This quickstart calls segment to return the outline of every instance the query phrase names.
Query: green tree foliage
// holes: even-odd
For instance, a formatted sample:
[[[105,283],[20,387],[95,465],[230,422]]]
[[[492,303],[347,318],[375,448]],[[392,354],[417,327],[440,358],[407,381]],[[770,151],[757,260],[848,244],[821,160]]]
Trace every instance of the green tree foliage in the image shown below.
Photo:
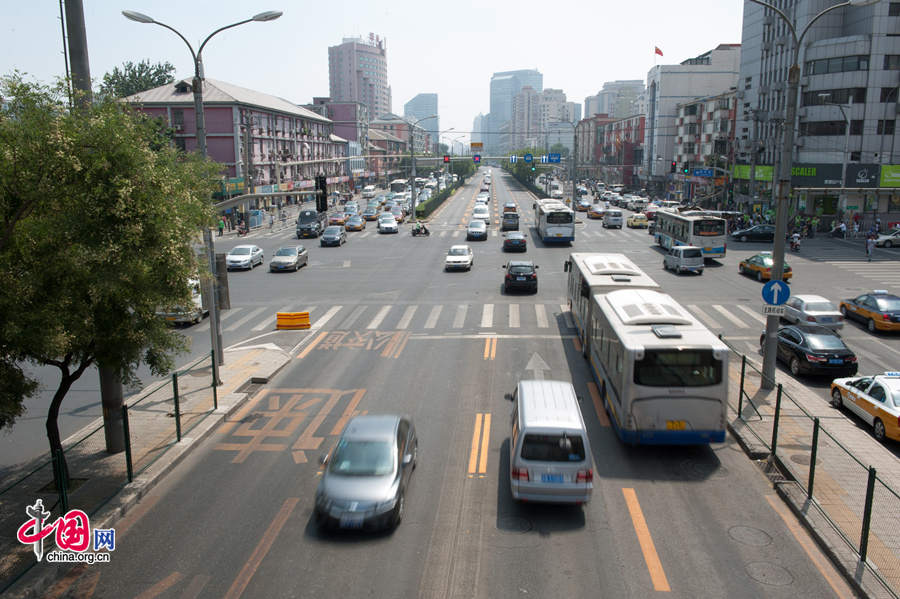
[[[550,149],[550,153],[559,153],[563,157],[568,157],[569,153],[569,149],[561,143],[557,143],[552,145]]]
[[[120,70],[119,66],[104,75],[100,92],[105,95],[110,95],[115,98],[122,98],[173,82],[175,69],[174,65],[168,62],[151,64],[149,60],[144,60],[136,64],[130,61],[125,62]]]
[[[15,75],[0,80],[0,216],[0,375],[0,425],[11,425],[35,387],[19,367],[27,362],[58,367],[62,377],[49,406],[46,426],[51,450],[61,448],[56,420],[61,403],[73,383],[93,364],[100,363],[114,371],[126,384],[134,381],[137,366],[144,361],[158,375],[172,368],[174,353],[186,348],[184,338],[154,314],[160,306],[185,305],[191,300],[188,279],[200,266],[195,249],[201,225],[212,225],[211,193],[215,188],[220,166],[162,144],[159,124],[109,98],[72,113],[67,109],[65,90],[26,82]]]

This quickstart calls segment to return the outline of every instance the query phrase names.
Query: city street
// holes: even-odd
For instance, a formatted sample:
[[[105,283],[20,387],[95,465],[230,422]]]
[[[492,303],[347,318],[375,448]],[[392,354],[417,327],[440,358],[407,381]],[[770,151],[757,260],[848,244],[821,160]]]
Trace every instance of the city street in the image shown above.
[[[488,241],[470,242],[476,258],[471,272],[443,272],[443,258],[450,245],[462,242],[481,178],[477,175],[430,219],[431,237],[413,239],[406,224],[398,235],[378,235],[371,224],[342,247],[320,248],[316,239],[298,241],[310,248],[310,264],[296,273],[269,274],[268,259],[279,245],[298,242],[289,230],[219,240],[219,252],[239,243],[255,243],[265,250],[267,266],[228,274],[233,309],[222,314],[226,346],[272,343],[293,351],[296,358],[117,524],[118,536],[111,567],[90,569],[67,583],[93,597],[293,597],[297,596],[452,597],[570,596],[644,597],[661,590],[682,597],[850,597],[848,587],[775,495],[764,475],[732,439],[706,447],[628,447],[621,443],[596,405],[587,365],[573,343],[574,331],[566,306],[564,260],[570,251],[623,251],[693,313],[740,350],[756,357],[762,325],[760,283],[737,274],[737,262],[766,244],[730,244],[727,257],[700,276],[677,276],[661,269],[662,255],[645,230],[610,230],[580,216],[573,247],[546,247],[533,235],[531,196],[495,167]],[[404,413],[412,417],[418,431],[419,453],[402,523],[395,532],[382,534],[322,533],[311,519],[320,455],[332,448],[347,418],[362,413]],[[582,508],[515,504],[510,497],[508,470],[511,405],[503,397],[522,377],[570,380],[581,398],[595,463],[593,500]],[[856,243],[817,238],[788,260],[796,273],[791,290],[822,294],[835,301],[874,287],[897,290],[896,251],[880,251],[871,264]],[[894,367],[900,340],[847,324],[845,338],[860,357],[861,373]],[[517,202],[529,245],[526,255],[501,253],[497,213],[506,201]],[[537,295],[506,295],[501,290],[504,262],[521,257],[540,264]],[[314,327],[308,331],[273,331],[276,311],[309,309]],[[207,321],[185,329],[199,352],[209,345]],[[809,381],[827,402],[826,381]]]

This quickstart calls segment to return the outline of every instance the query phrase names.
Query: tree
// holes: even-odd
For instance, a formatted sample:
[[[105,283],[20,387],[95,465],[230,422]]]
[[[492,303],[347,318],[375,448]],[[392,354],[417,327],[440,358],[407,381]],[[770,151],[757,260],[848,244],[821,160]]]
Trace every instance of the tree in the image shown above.
[[[563,157],[568,157],[569,153],[569,148],[560,143],[557,143],[550,147],[550,153],[559,153]]]
[[[446,155],[450,153],[448,145],[444,143],[440,143],[439,146],[439,153],[442,155]]]
[[[117,98],[122,98],[173,82],[175,69],[174,65],[168,62],[151,64],[149,60],[144,60],[136,64],[130,61],[125,62],[121,70],[117,66],[103,76],[103,82],[101,86],[101,93]]]
[[[26,362],[58,367],[62,378],[51,400],[46,425],[51,453],[62,449],[56,420],[62,402],[73,383],[94,363],[110,367],[125,384],[136,381],[136,367],[144,361],[156,375],[172,368],[174,353],[185,349],[185,339],[156,316],[158,307],[190,303],[189,279],[202,266],[194,248],[201,225],[211,226],[214,217],[210,202],[220,166],[164,144],[159,124],[109,97],[71,113],[66,107],[65,87],[59,85],[52,88],[25,82],[17,74],[0,79],[0,94],[5,102],[0,109],[0,217],[4,234],[0,238],[0,336],[0,425],[10,425],[35,387],[18,366]],[[61,473],[68,474],[63,460]]]

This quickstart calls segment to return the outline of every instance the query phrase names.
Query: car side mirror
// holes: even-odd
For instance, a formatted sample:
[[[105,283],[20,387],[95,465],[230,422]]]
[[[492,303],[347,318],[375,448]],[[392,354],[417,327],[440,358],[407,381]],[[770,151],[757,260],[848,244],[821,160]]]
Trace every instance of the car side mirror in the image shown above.
[[[404,454],[402,462],[403,465],[406,466],[412,463],[412,458],[413,458],[412,454],[406,453],[408,454]]]
[[[329,454],[325,453],[319,456],[319,464],[324,466],[327,462],[329,457]]]
[[[511,393],[505,393],[504,395],[504,399],[508,401],[513,401],[513,394]]]
[[[505,269],[507,268],[506,265],[502,265],[501,268],[501,269]]]

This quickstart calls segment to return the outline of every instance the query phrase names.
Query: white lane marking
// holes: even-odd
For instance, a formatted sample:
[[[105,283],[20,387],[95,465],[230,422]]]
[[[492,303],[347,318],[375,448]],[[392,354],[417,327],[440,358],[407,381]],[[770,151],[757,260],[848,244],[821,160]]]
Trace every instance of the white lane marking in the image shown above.
[[[256,309],[252,311],[242,318],[232,323],[227,327],[222,330],[226,331],[233,331],[235,330],[250,320],[254,318],[269,308],[265,306]]]
[[[727,309],[720,305],[716,304],[711,306],[721,314],[727,319],[731,321],[736,327],[741,328],[748,328],[748,326],[742,321],[730,313]]]
[[[341,329],[346,329],[351,327],[362,314],[365,310],[367,306],[359,306],[351,312],[351,314],[336,328]]]
[[[366,238],[370,233],[367,231],[360,233],[354,237],[361,239]]]
[[[378,328],[393,306],[389,305],[382,307],[366,328],[372,330]]]
[[[341,310],[343,306],[337,305],[330,308],[322,317],[317,319],[313,322],[311,326],[311,330],[316,330],[320,329],[336,314]]]
[[[566,326],[571,329],[575,329],[575,324],[572,316],[567,304],[561,304],[560,307],[562,314],[565,318]]]
[[[275,314],[268,316],[250,330],[255,331],[259,331],[263,330],[267,328],[274,328],[274,323],[277,322],[277,318],[276,314],[279,312],[288,312],[292,306],[288,305],[281,308],[277,310]]]
[[[542,304],[535,304],[535,311],[537,322],[539,328],[548,328],[549,325],[544,305]]]
[[[350,268],[351,266],[351,261],[349,260],[344,260],[343,263],[343,268]]]
[[[881,372],[886,372],[891,370],[891,368],[881,362],[881,358],[878,356],[871,353],[866,350],[857,347],[853,350],[857,355],[861,355],[867,359],[875,364]]]
[[[226,310],[220,311],[220,320],[223,322],[234,316],[237,313],[244,309],[242,307],[236,307],[238,308],[233,308]]]
[[[452,328],[458,329],[463,327],[466,315],[468,309],[468,305],[462,304],[464,305],[458,305],[456,313],[454,320],[452,324]]]
[[[508,324],[509,328],[520,328],[520,313],[518,304],[509,304]]]
[[[418,306],[415,305],[407,307],[407,308],[397,326],[398,329],[407,329],[416,311]]]
[[[437,322],[440,315],[442,311],[443,307],[442,305],[435,305],[432,309],[426,322],[424,326],[425,329],[431,329],[435,328]]]
[[[498,232],[495,228],[493,231],[492,229],[492,236],[494,237],[498,237]]]
[[[482,317],[480,326],[483,328],[489,328],[493,326],[493,312],[494,304],[485,304],[483,307]]]
[[[457,230],[452,233],[452,237],[455,238],[459,237],[462,232],[461,230]]]
[[[713,319],[705,313],[696,305],[687,305],[686,307],[700,320],[704,322],[709,328],[714,329],[721,329],[722,327]]]
[[[741,310],[757,321],[762,324],[766,324],[766,321],[761,315],[742,305],[737,305],[737,308]]]
[[[439,232],[439,237],[444,237],[446,236],[448,232],[446,230]]]

